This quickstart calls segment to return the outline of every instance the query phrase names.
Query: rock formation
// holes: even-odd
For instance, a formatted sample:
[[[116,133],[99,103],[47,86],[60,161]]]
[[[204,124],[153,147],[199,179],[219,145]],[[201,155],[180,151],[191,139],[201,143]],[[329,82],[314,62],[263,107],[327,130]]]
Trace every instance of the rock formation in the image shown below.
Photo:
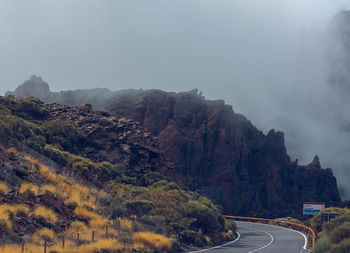
[[[154,145],[155,152],[148,148],[148,158],[158,154],[158,150],[173,163],[179,181],[193,190],[199,190],[218,193],[215,197],[218,203],[223,205],[224,213],[239,215],[251,215],[268,217],[289,216],[301,216],[303,202],[316,201],[325,202],[327,206],[334,205],[340,202],[336,181],[330,169],[321,169],[318,157],[308,165],[302,167],[288,157],[284,142],[284,137],[282,132],[271,130],[266,135],[255,127],[242,115],[235,113],[230,105],[221,100],[207,100],[195,90],[178,93],[155,90],[130,90],[111,93],[109,97],[102,97],[100,103],[117,118],[122,119],[126,118],[138,122],[153,135],[157,136]],[[109,126],[107,122],[100,122],[106,127],[96,130],[77,122],[79,126],[95,140],[97,146],[106,146],[105,151],[96,153],[93,148],[83,151],[92,158],[97,155],[102,155],[108,160],[117,160],[118,154],[114,153],[115,147],[114,140],[119,140],[123,135],[110,135],[108,131],[110,127],[118,129],[117,125]],[[62,93],[51,93],[49,102],[58,102],[62,100]],[[64,92],[71,100],[70,104],[76,104],[74,92]],[[124,152],[131,152],[129,146],[119,145],[118,149]],[[148,145],[146,136],[138,141],[139,146]],[[78,97],[79,102],[89,103],[88,97]],[[75,117],[70,118],[75,121],[80,120]]]

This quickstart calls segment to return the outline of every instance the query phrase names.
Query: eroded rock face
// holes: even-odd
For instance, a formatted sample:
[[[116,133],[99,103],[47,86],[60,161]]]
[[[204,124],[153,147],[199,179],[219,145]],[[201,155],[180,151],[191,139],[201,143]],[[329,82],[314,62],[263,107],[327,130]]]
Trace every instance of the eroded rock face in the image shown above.
[[[128,102],[129,108],[121,107],[118,99],[113,100],[107,109],[117,116],[130,117],[139,122],[152,133],[158,136],[158,143],[160,148],[170,160],[174,162],[177,171],[186,185],[193,189],[197,189],[206,186],[224,188],[223,202],[225,212],[230,214],[265,216],[275,216],[296,215],[302,213],[302,202],[307,201],[322,201],[332,205],[340,201],[335,178],[330,169],[321,169],[317,158],[310,164],[306,166],[299,166],[296,162],[292,162],[286,152],[283,133],[272,130],[266,135],[257,129],[243,116],[234,112],[231,106],[227,105],[222,101],[208,101],[195,91],[180,93],[170,93],[159,91],[149,92],[137,100]]]

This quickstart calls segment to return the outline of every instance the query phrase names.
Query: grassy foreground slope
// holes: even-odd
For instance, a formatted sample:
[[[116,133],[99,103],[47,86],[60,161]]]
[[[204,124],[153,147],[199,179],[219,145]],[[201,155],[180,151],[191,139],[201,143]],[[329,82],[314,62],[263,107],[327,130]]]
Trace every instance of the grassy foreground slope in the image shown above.
[[[218,208],[211,201],[197,193],[184,190],[174,182],[169,181],[161,169],[155,168],[135,172],[133,165],[138,163],[139,156],[128,153],[128,149],[139,148],[140,144],[133,146],[133,142],[121,143],[122,148],[127,148],[124,156],[119,159],[121,163],[108,162],[95,156],[90,159],[83,156],[88,144],[91,149],[91,142],[81,127],[101,129],[99,125],[86,127],[86,122],[91,122],[92,118],[123,131],[123,123],[109,116],[107,112],[92,112],[88,105],[82,107],[73,115],[81,120],[79,125],[62,113],[54,115],[47,105],[34,98],[19,100],[0,97],[0,142],[2,146],[0,154],[0,196],[0,237],[7,244],[25,242],[25,250],[33,249],[32,252],[40,252],[35,247],[42,248],[45,244],[51,252],[178,252],[184,247],[195,246],[201,247],[232,239],[235,235],[235,226],[223,219]],[[50,167],[42,163],[39,157],[31,157],[19,151],[25,145],[56,162],[54,166]],[[133,126],[129,126],[128,131],[122,132],[125,137],[136,128],[135,132],[142,131]],[[5,252],[15,252],[21,248],[7,245]],[[151,228],[158,231],[150,233]]]

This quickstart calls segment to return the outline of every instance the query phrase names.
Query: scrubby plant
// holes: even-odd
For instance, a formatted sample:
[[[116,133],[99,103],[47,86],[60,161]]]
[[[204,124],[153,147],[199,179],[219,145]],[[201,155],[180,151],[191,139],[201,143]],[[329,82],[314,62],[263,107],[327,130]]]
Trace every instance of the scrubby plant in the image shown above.
[[[136,233],[133,235],[133,239],[137,242],[143,245],[147,248],[152,249],[159,249],[163,251],[165,251],[170,250],[171,246],[171,241],[166,237],[162,235],[157,234],[150,232],[138,232],[140,233]]]
[[[187,217],[195,218],[196,219],[191,225],[191,229],[196,230],[202,229],[202,231],[206,234],[213,233],[211,234],[216,233],[223,230],[225,223],[224,219],[222,217],[218,211],[210,208],[204,204],[198,201],[192,201],[194,200],[186,202],[186,207]]]
[[[109,112],[105,110],[98,110],[94,112],[104,117],[110,117],[111,116],[110,112]]]
[[[84,104],[80,105],[79,109],[82,111],[87,112],[92,112],[92,105],[88,103],[86,104]]]
[[[30,183],[23,183],[20,188],[19,191],[19,193],[23,194],[27,194],[31,195],[36,196],[40,193],[39,187],[37,185]]]
[[[9,187],[5,183],[1,182],[0,185],[0,195],[5,195],[10,191]]]
[[[126,206],[130,213],[137,215],[138,217],[142,217],[143,215],[147,215],[154,207],[154,203],[150,201],[146,200],[139,200],[135,201],[131,201],[126,203]]]
[[[57,145],[61,147],[67,151],[76,152],[84,141],[84,137],[74,122],[60,118],[56,118],[58,119],[51,120],[44,123],[40,127],[46,138],[47,144]]]
[[[43,206],[39,206],[37,207],[36,207],[33,213],[34,217],[45,220],[48,224],[49,223],[53,224],[57,222],[58,218],[56,213],[52,210]]]

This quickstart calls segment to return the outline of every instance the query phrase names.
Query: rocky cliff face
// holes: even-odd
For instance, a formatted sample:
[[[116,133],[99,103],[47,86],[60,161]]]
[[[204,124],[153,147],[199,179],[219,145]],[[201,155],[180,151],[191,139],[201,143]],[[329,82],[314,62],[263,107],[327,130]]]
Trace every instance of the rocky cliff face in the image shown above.
[[[222,188],[224,193],[223,198],[224,209],[226,213],[245,215],[272,216],[297,215],[301,213],[302,203],[306,201],[324,201],[330,206],[340,201],[335,178],[330,169],[321,169],[317,156],[311,164],[304,166],[299,166],[296,161],[292,162],[286,152],[283,133],[272,130],[266,135],[257,129],[243,116],[234,112],[231,106],[227,105],[222,100],[214,101],[207,100],[195,91],[180,93],[170,93],[159,91],[149,92],[136,100],[128,99],[127,104],[118,99],[113,99],[107,109],[116,116],[129,116],[142,124],[157,137],[160,148],[174,163],[181,177],[190,188],[199,188],[207,186]]]
[[[290,215],[300,216],[302,212],[302,203],[306,201],[322,201],[329,205],[334,205],[340,202],[336,181],[330,169],[321,169],[317,156],[311,164],[304,166],[297,165],[297,161],[291,161],[286,151],[283,133],[278,131],[272,130],[266,135],[257,129],[242,115],[235,113],[232,108],[221,100],[212,101],[206,99],[194,90],[189,92],[175,93],[152,90],[146,91],[130,91],[116,92],[109,98],[100,103],[117,118],[129,118],[139,123],[153,135],[157,136],[154,144],[161,153],[175,165],[178,180],[191,189],[200,189],[204,191],[217,192],[216,199],[223,204],[225,213],[239,215],[252,215],[269,217],[286,216]],[[94,137],[97,141],[100,135],[106,137],[102,140],[108,144],[108,135],[105,130],[96,132]],[[111,148],[106,148],[107,160],[117,156]],[[62,98],[50,96],[51,103]],[[139,141],[139,145],[143,145],[146,138]],[[127,146],[119,146],[123,149],[127,150]],[[90,150],[85,151],[88,155]],[[79,120],[73,117],[74,121]]]

